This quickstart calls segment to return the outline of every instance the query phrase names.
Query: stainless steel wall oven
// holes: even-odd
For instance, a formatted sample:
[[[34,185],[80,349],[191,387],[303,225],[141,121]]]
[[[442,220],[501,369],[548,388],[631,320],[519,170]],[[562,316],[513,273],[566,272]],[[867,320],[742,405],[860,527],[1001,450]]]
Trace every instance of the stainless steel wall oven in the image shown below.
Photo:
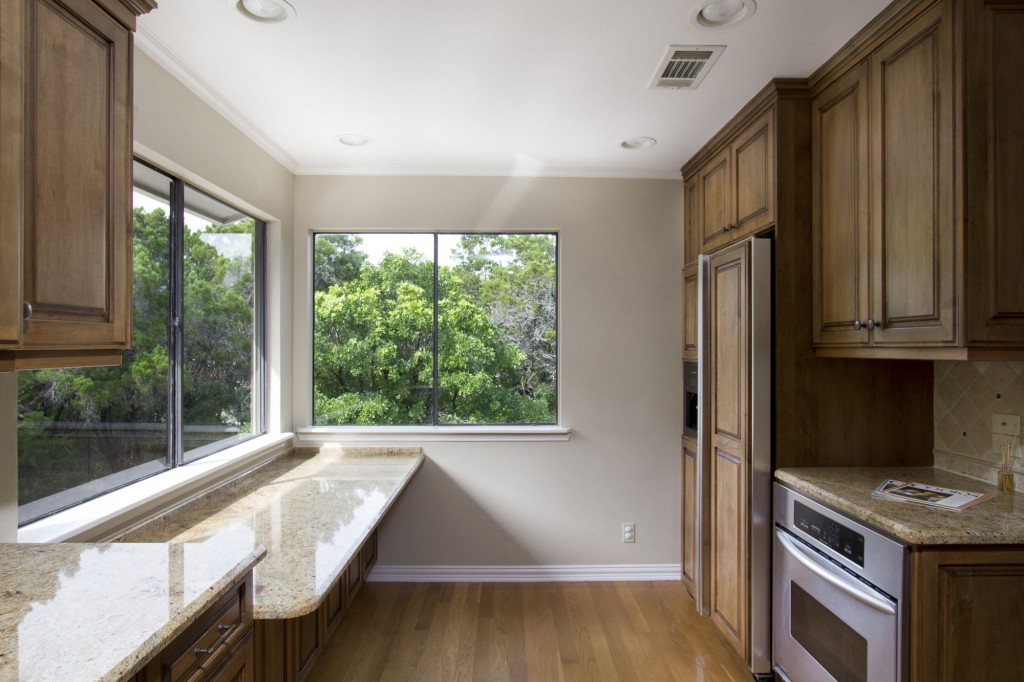
[[[784,680],[802,682],[836,680],[840,682],[877,682],[907,679],[908,655],[907,649],[909,552],[907,546],[776,482],[774,492],[775,539],[774,544],[773,598],[774,602],[773,648],[775,672]]]

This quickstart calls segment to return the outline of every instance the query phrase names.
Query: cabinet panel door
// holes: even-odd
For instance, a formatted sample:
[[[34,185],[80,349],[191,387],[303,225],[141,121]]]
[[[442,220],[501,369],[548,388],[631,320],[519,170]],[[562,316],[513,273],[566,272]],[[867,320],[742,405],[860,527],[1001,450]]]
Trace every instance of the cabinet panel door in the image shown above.
[[[24,48],[25,35],[24,2],[5,0],[0,6],[0,198],[0,296],[0,347],[17,347],[21,344],[22,321],[21,267],[23,174],[22,170],[23,150],[23,96]]]
[[[696,536],[697,526],[697,483],[696,444],[684,437],[682,441],[682,461],[681,465],[682,485],[682,506],[681,569],[682,579],[691,596],[695,596],[696,574],[697,540]]]
[[[955,339],[955,209],[953,141],[952,31],[947,2],[931,8],[871,55],[872,111],[872,291],[871,319],[881,323],[872,334],[873,345],[892,345],[953,343]]]
[[[744,241],[713,255],[710,262],[709,339],[711,379],[709,383],[710,403],[710,592],[709,609],[713,621],[739,653],[745,658],[748,646],[749,600],[748,560],[749,550],[749,530],[747,521],[749,462],[749,244]]]
[[[30,73],[26,81],[27,117],[24,230],[24,297],[34,310],[24,329],[25,346],[58,348],[72,340],[75,346],[114,347],[127,346],[130,315],[130,191],[131,183],[130,92],[131,37],[129,31],[88,0],[30,0],[28,7]]]
[[[972,151],[965,158],[968,187],[987,187],[988,191],[966,191],[967,227],[967,293],[969,304],[967,319],[968,342],[1023,344],[1024,340],[1024,270],[1020,263],[1024,248],[1024,231],[1021,227],[1021,218],[1024,214],[1024,193],[1020,184],[1024,175],[1024,136],[1019,133],[1024,117],[1024,90],[1020,88],[1021,67],[1024,59],[1024,4],[1007,2],[966,3],[967,42],[973,47],[967,52],[964,85],[965,121],[965,146]]]
[[[843,344],[847,345],[868,344],[867,327],[855,328],[868,319],[869,297],[869,255],[868,251],[869,219],[868,67],[865,62],[821,92],[812,102],[812,208],[813,324],[815,345]]]
[[[698,263],[694,262],[683,269],[683,314],[682,359],[688,361],[698,361],[698,336],[699,272]]]
[[[731,237],[730,227],[734,212],[731,203],[731,189],[730,150],[726,149],[709,161],[698,172],[699,183],[698,188],[700,211],[699,220],[701,253],[708,253],[728,243]]]
[[[730,239],[734,240],[755,234],[771,226],[775,221],[775,162],[776,156],[774,148],[774,110],[770,110],[756,121],[731,145],[732,152],[735,217],[735,230],[730,235]]]
[[[699,176],[694,176],[684,185],[684,263],[695,262],[701,253],[699,229],[700,222],[699,187]]]

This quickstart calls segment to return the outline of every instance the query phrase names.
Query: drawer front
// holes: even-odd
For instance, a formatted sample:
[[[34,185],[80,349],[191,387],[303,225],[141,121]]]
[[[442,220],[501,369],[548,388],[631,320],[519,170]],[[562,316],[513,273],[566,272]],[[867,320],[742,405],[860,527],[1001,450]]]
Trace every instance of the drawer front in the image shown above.
[[[170,662],[170,680],[186,679],[193,673],[209,669],[212,662],[220,660],[234,642],[244,635],[245,625],[245,612],[240,593],[236,591],[230,601],[222,607],[216,617],[200,630],[195,639],[181,650],[180,654]]]

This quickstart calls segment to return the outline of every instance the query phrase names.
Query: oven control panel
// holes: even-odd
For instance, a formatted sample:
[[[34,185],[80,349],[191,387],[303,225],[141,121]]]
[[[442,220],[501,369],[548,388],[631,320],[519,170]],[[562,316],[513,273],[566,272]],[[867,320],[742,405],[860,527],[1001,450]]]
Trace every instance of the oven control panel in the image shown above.
[[[863,535],[821,514],[798,501],[794,501],[793,517],[796,527],[816,540],[859,566],[864,568],[864,553],[865,541]]]

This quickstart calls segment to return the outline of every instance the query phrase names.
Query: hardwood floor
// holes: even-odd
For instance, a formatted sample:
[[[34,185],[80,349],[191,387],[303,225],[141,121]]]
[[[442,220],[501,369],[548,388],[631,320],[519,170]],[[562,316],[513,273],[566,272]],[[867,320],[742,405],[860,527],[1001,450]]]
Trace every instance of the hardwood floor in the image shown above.
[[[466,680],[535,680],[540,682],[579,680],[678,680],[750,682],[752,675],[706,619],[697,617],[692,600],[680,582],[631,582],[623,583],[445,583],[421,584],[367,583],[309,678],[315,681],[417,680],[426,682]]]

